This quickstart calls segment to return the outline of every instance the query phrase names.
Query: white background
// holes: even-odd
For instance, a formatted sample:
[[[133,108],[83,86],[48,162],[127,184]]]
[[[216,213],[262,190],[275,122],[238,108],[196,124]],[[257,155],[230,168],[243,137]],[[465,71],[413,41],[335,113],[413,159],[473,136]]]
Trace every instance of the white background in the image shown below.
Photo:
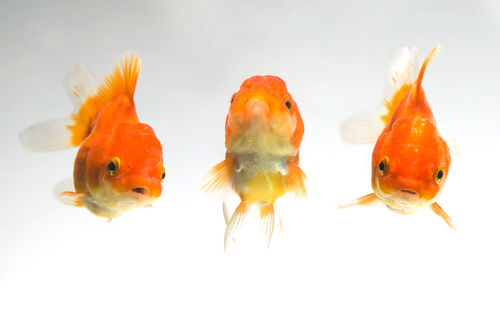
[[[2,1],[0,5],[0,83],[1,87],[0,148],[1,203],[0,208],[0,309],[452,309],[498,309],[500,305],[500,205],[498,201],[500,148],[500,5],[495,1],[146,1]],[[71,175],[76,150],[49,153],[30,153],[20,148],[18,132],[39,120],[67,115],[72,108],[62,86],[62,77],[74,63],[81,63],[102,78],[126,51],[136,51],[144,61],[135,96],[140,120],[152,125],[163,144],[167,174],[163,194],[152,209],[132,211],[108,224],[84,209],[61,205],[51,197],[55,183]],[[224,157],[224,121],[230,97],[244,79],[257,74],[281,75],[300,107],[306,128],[301,150],[301,166],[308,176],[309,197],[305,200],[279,199],[285,230],[282,238],[277,233],[269,250],[251,250],[242,244],[223,254],[224,223],[219,199],[205,196],[196,189],[203,175]],[[452,160],[449,177],[439,203],[455,221],[459,231],[453,231],[428,209],[405,217],[380,206],[336,210],[337,205],[370,192],[370,163],[372,146],[343,145],[339,136],[339,122],[353,114],[381,103],[387,66],[393,52],[403,46],[418,46],[423,56],[436,44],[442,44],[441,52],[428,69],[423,85],[443,136],[457,138],[462,155]]]

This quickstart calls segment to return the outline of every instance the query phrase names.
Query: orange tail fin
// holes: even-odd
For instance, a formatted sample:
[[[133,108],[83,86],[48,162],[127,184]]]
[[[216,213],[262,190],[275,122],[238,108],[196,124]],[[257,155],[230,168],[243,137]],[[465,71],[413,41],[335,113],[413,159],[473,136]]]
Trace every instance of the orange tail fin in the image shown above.
[[[73,113],[68,117],[48,120],[35,124],[23,131],[20,135],[21,144],[28,150],[45,152],[58,150],[75,147],[79,145],[85,140],[92,130],[94,121],[98,113],[106,103],[120,95],[126,95],[133,101],[134,94],[141,63],[137,55],[130,53],[124,57],[122,61],[114,67],[113,72],[107,76],[102,84],[95,90],[87,73],[82,66],[76,66],[67,75],[65,84],[67,92],[73,102],[74,108]]]

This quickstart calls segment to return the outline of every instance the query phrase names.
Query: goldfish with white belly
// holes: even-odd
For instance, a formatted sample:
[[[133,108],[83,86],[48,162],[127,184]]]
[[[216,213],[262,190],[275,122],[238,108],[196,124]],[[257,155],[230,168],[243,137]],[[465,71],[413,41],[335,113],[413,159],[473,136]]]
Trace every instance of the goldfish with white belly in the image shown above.
[[[153,130],[149,125],[139,122],[135,106],[134,95],[141,62],[137,55],[129,54],[124,57],[121,63],[117,64],[96,91],[83,67],[77,65],[67,77],[68,93],[74,104],[74,111],[69,117],[37,123],[21,133],[20,138],[21,142],[26,149],[34,151],[52,151],[80,146],[74,164],[73,180],[74,190],[70,189],[57,193],[59,200],[67,204],[80,207],[84,206],[95,215],[110,219],[120,216],[123,212],[136,208],[149,206],[162,192],[162,182],[165,176],[162,147]]]
[[[343,123],[341,131],[344,141],[351,143],[370,143],[376,141],[372,156],[372,186],[374,193],[366,195],[340,207],[347,207],[355,205],[366,205],[379,201],[386,205],[390,210],[402,214],[412,214],[425,207],[429,207],[433,212],[442,217],[449,226],[454,228],[453,221],[438,204],[437,200],[444,187],[448,174],[451,160],[450,151],[446,142],[440,134],[436,126],[436,122],[421,85],[425,70],[429,62],[434,58],[438,51],[438,46],[430,51],[419,70],[418,54],[416,48],[411,51],[407,48],[403,49],[390,69],[390,78],[389,83],[392,87],[389,94],[385,99],[386,112],[381,115],[370,118],[368,114],[357,116]]]
[[[298,196],[306,196],[305,182],[306,176],[299,167],[299,150],[304,130],[303,122],[297,105],[288,91],[285,83],[281,78],[274,76],[255,76],[244,81],[239,90],[231,97],[229,111],[226,118],[225,131],[226,159],[213,167],[205,179],[202,188],[209,192],[218,191],[228,186],[237,193],[241,201],[231,217],[227,221],[224,244],[225,248],[242,222],[251,206],[259,207],[259,215],[264,224],[267,238],[269,244],[274,230],[275,214],[275,201],[286,193],[292,193]]]

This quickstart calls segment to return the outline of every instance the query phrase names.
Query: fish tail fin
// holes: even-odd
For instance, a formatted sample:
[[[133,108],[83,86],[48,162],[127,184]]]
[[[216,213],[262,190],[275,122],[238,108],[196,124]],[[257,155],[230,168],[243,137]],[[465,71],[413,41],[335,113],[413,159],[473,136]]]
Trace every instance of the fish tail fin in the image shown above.
[[[111,100],[121,95],[127,95],[132,101],[135,90],[136,83],[140,67],[140,58],[136,55],[131,53],[126,55],[121,62],[115,66],[113,72],[107,76],[102,84],[98,87],[96,91],[86,70],[80,65],[74,66],[66,75],[64,84],[67,93],[73,104],[73,113],[67,117],[48,120],[37,123],[24,130],[20,135],[21,144],[28,150],[33,151],[43,152],[60,150],[75,147],[81,144],[91,132],[93,128],[95,118],[102,107]]]
[[[440,47],[439,45],[436,45],[428,54],[424,60],[421,67],[419,72],[418,77],[415,83],[415,93],[417,97],[420,94],[421,86],[424,74],[427,66],[429,62],[435,58],[439,51]]]
[[[441,217],[448,225],[451,228],[455,230],[456,230],[453,219],[449,216],[447,214],[439,205],[437,202],[435,202],[430,206],[432,211],[437,215]]]
[[[273,204],[269,204],[267,205],[262,205],[260,208],[260,213],[259,213],[262,223],[267,242],[267,246],[269,247],[274,230],[275,220],[275,213]]]
[[[224,248],[226,251],[230,240],[234,240],[233,238],[235,233],[240,227],[244,220],[247,214],[249,208],[247,204],[242,201],[233,213],[228,222],[227,219],[227,208],[225,208],[225,203],[223,206],[225,214],[225,219],[227,224],[225,232],[224,241]]]
[[[381,118],[385,125],[387,125],[399,104],[408,94],[414,85],[415,81],[416,81],[419,68],[419,57],[417,48],[415,47],[410,50],[408,47],[402,47],[395,55],[389,66],[388,73],[388,78],[384,100],[384,105],[386,109],[386,114],[382,115]]]
[[[340,130],[341,138],[345,143],[354,144],[365,144],[374,143],[384,128],[389,122],[397,107],[401,101],[410,91],[417,77],[419,61],[418,52],[416,48],[411,49],[404,47],[395,53],[388,67],[388,78],[383,102],[383,106],[379,106],[352,116],[342,122]]]
[[[347,208],[358,205],[364,205],[368,206],[373,204],[378,201],[377,197],[374,193],[370,193],[372,194],[369,194],[353,200],[345,204],[339,205],[338,205],[337,209],[342,209]]]

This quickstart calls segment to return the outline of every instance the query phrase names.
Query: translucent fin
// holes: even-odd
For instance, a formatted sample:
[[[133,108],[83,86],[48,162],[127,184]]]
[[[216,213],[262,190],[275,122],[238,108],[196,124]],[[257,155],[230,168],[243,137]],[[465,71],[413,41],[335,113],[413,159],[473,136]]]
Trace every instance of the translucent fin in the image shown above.
[[[78,193],[74,192],[73,180],[69,178],[61,181],[55,186],[54,191],[55,198],[63,204],[78,207],[84,206],[83,202],[79,199],[87,195],[83,193]]]
[[[71,141],[71,132],[66,128],[72,121],[68,118],[60,118],[58,119],[52,119],[37,123],[22,131],[19,138],[21,143],[24,148],[30,151],[41,152],[48,152],[71,148],[74,147]]]
[[[445,211],[440,207],[438,203],[435,202],[430,206],[432,211],[437,215],[443,218],[443,220],[447,223],[449,227],[455,230],[456,230],[453,219],[447,215]]]
[[[265,205],[260,207],[260,218],[262,221],[263,226],[267,241],[267,245],[269,248],[274,229],[274,210],[273,205]]]
[[[215,193],[220,191],[229,186],[232,188],[232,178],[235,170],[234,165],[234,159],[228,158],[213,167],[204,177],[200,186],[200,190],[209,193]]]
[[[224,240],[224,249],[226,250],[230,239],[232,241],[235,233],[241,225],[247,215],[248,207],[244,202],[241,202],[236,209],[230,219],[228,224],[226,228]]]
[[[225,202],[223,202],[223,215],[226,226],[229,224],[230,219],[230,215],[229,210]]]
[[[450,153],[453,157],[457,157],[461,156],[461,154],[459,144],[457,139],[453,137],[449,138],[446,141],[450,151]]]
[[[351,144],[365,144],[374,143],[383,130],[385,125],[380,117],[384,112],[383,108],[379,108],[360,113],[352,116],[341,123],[340,131],[342,140],[346,143]]]
[[[288,167],[288,173],[286,176],[286,180],[285,184],[286,188],[286,192],[293,194],[296,197],[303,197],[307,196],[307,193],[305,185],[305,181],[307,178],[305,174],[297,164],[290,163]]]
[[[92,83],[90,78],[84,67],[81,65],[76,65],[65,75],[64,82],[64,86],[68,96],[71,100],[73,104],[73,112],[77,113],[82,105],[86,102],[87,98],[93,96],[96,92],[95,87]]]
[[[366,195],[351,201],[345,204],[339,205],[338,204],[338,209],[341,209],[359,205],[371,205],[378,201],[378,200],[377,196],[373,193]]]

